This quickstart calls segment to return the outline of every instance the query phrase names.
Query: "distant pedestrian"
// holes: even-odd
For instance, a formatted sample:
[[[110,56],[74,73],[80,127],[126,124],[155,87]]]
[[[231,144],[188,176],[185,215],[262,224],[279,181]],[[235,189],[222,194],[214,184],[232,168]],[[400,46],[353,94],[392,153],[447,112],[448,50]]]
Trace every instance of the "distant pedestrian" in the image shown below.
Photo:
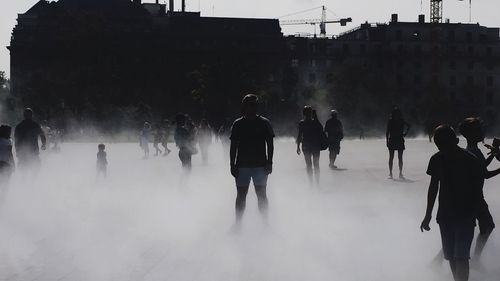
[[[303,115],[304,119],[299,122],[298,129],[298,134],[296,140],[297,147],[296,151],[299,156],[302,152],[304,156],[307,171],[310,183],[313,184],[313,175],[314,175],[317,183],[319,183],[320,171],[319,163],[321,148],[321,140],[323,137],[323,127],[317,118],[314,118],[314,112],[311,106],[304,106],[303,111]]]
[[[340,143],[344,136],[342,122],[338,118],[338,114],[336,110],[331,110],[331,118],[326,122],[324,130],[328,137],[329,147],[329,158],[330,162],[329,166],[333,169],[337,169],[335,163],[337,156],[340,152]]]
[[[410,125],[405,121],[399,108],[395,107],[391,113],[391,117],[388,122],[387,126],[386,135],[386,140],[387,146],[389,150],[389,178],[393,179],[393,164],[394,154],[396,150],[398,152],[399,174],[399,179],[405,179],[402,172],[403,168],[403,153],[405,149],[405,142],[404,137],[407,135],[410,128]]]
[[[484,178],[484,168],[478,160],[470,153],[458,147],[458,139],[453,129],[447,125],[441,125],[434,132],[434,142],[440,151],[431,157],[427,172],[431,177],[428,193],[426,213],[420,227],[421,231],[429,231],[432,212],[436,198],[439,192],[439,203],[437,215],[437,221],[440,229],[444,258],[448,260],[455,281],[467,281],[469,277],[469,268],[470,250],[474,235],[475,222],[482,196],[482,182]]]
[[[183,114],[177,114],[176,119],[176,128],[174,136],[176,145],[179,149],[179,158],[181,161],[182,166],[186,171],[190,171],[192,167],[192,155],[197,152],[194,146],[194,140],[193,131],[188,129],[186,125],[187,117]]]
[[[203,165],[204,164],[205,166],[208,162],[208,149],[212,142],[212,129],[206,119],[202,119],[200,123],[200,125],[198,129],[198,141],[201,153]]]
[[[164,151],[163,156],[167,156],[171,151],[168,147],[168,143],[170,136],[171,127],[170,126],[169,120],[164,120],[163,123],[162,127],[160,132],[162,136],[161,138],[162,142],[161,141],[163,148],[164,146]]]
[[[238,227],[245,210],[246,204],[246,199],[251,179],[254,185],[257,196],[259,210],[265,218],[267,214],[268,202],[266,192],[268,175],[272,173],[273,164],[274,142],[273,143],[274,133],[270,123],[267,119],[257,114],[258,104],[258,96],[250,94],[244,97],[242,101],[242,110],[243,116],[234,122],[231,131],[230,163],[231,173],[235,179],[237,190],[237,194],[235,207],[236,211],[236,221]]]
[[[162,154],[163,153],[159,146],[161,142],[162,144],[163,142],[163,135],[160,128],[159,128],[155,130],[153,134],[153,146],[155,149],[155,156],[158,156]]]
[[[33,121],[33,111],[29,108],[24,109],[24,120],[19,123],[15,128],[14,136],[16,155],[18,159],[18,163],[20,167],[29,167],[34,168],[36,173],[40,165],[38,138],[40,138],[42,144],[41,149],[46,150],[46,138],[41,126],[37,122]]]
[[[10,178],[13,173],[15,169],[15,164],[12,149],[12,145],[11,136],[12,128],[7,125],[1,125],[0,128],[0,206],[5,198]]]
[[[105,150],[105,145],[103,144],[99,144],[98,147],[97,159],[97,163],[96,168],[97,174],[96,178],[103,177],[105,178],[107,175],[107,167],[108,163],[107,158],[107,154]]]
[[[139,144],[144,153],[144,159],[148,159],[149,157],[149,146],[151,131],[151,125],[147,122],[145,122],[139,136]]]

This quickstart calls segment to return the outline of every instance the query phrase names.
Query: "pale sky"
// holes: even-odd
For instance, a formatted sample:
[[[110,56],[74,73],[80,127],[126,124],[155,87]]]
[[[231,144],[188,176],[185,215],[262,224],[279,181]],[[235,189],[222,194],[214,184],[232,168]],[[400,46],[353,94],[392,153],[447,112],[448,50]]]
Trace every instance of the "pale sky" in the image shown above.
[[[429,0],[330,0],[326,1],[318,0],[186,0],[188,11],[201,11],[202,16],[239,17],[278,18],[288,14],[325,5],[334,13],[328,13],[328,18],[352,17],[353,22],[342,28],[335,24],[327,26],[327,32],[332,35],[355,27],[364,21],[375,22],[388,22],[392,13],[398,13],[400,21],[416,21],[418,14],[423,13],[429,18]],[[11,32],[16,22],[17,14],[25,12],[38,1],[36,0],[0,0],[0,71],[5,71],[9,77],[10,65],[9,52],[6,48],[10,43]],[[500,5],[499,0],[473,0],[472,15],[472,22],[487,26],[496,27],[500,26],[500,20],[497,15]],[[444,0],[444,17],[449,18],[453,22],[461,22],[465,23],[469,21],[469,8],[468,1],[450,0]],[[283,27],[283,33],[288,34],[293,34],[297,32],[308,33],[314,33],[314,27],[307,25],[302,26]],[[312,12],[296,15],[286,19],[312,19],[320,17],[320,10],[318,9]],[[176,8],[180,7],[180,0],[176,0]],[[146,0],[142,2],[154,2],[154,0]]]

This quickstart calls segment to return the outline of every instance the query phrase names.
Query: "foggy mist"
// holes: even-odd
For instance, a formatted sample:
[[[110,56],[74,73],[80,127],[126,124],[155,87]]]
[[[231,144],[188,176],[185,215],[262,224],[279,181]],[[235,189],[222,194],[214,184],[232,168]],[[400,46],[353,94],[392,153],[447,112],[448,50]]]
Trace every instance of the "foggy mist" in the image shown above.
[[[172,153],[166,157],[153,157],[144,161],[138,143],[118,144],[106,143],[109,165],[107,178],[96,182],[95,167],[97,143],[66,143],[60,153],[42,152],[42,169],[33,181],[22,170],[15,173],[0,213],[0,280],[135,280],[277,280],[368,280],[372,281],[401,280],[452,280],[448,265],[434,266],[430,264],[441,248],[439,229],[433,217],[430,233],[420,233],[419,226],[424,214],[427,188],[430,179],[425,173],[430,156],[436,151],[435,145],[423,140],[408,140],[405,155],[405,181],[387,179],[387,151],[384,140],[344,141],[338,160],[339,170],[328,170],[328,154],[323,152],[321,158],[321,178],[319,188],[309,186],[303,157],[295,155],[295,145],[290,139],[276,141],[273,174],[269,177],[268,192],[270,206],[269,223],[265,224],[258,212],[254,189],[250,189],[241,232],[233,233],[235,188],[234,181],[229,172],[228,162],[219,143],[211,145],[209,166],[203,166],[199,155],[194,155],[192,175],[188,178],[181,169],[176,148],[171,144]],[[498,230],[493,232],[482,257],[486,273],[471,270],[471,280],[497,280],[500,275],[499,257],[500,235]],[[485,194],[494,218],[500,218],[499,177],[486,181]]]

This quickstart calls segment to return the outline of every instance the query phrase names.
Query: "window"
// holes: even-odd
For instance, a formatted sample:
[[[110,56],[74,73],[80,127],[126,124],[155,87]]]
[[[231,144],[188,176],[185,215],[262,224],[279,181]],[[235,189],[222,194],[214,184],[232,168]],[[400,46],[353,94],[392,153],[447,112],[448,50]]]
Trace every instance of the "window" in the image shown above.
[[[493,77],[492,76],[488,76],[487,79],[487,86],[489,87],[493,87],[494,81]]]
[[[474,77],[472,76],[468,76],[467,78],[467,82],[469,85],[473,85],[474,83]]]
[[[489,105],[493,104],[494,100],[493,92],[487,92],[486,95],[486,103],[491,104]]]
[[[422,47],[420,45],[416,45],[415,48],[415,53],[416,55],[420,55],[422,52]]]
[[[474,68],[474,62],[469,62],[467,65],[468,70],[473,70]]]
[[[333,83],[334,77],[333,73],[327,73],[326,75],[326,79],[327,83]]]
[[[457,47],[454,45],[449,47],[449,52],[452,54],[456,54],[457,52]]]
[[[343,50],[344,54],[349,54],[350,49],[349,51],[349,45],[348,44],[344,44],[343,46]]]
[[[414,79],[414,83],[418,85],[419,84],[421,84],[421,76],[419,75],[415,75]]]
[[[472,33],[473,32],[467,32],[466,35],[466,39],[469,43],[470,42],[473,40]]]
[[[414,31],[412,34],[413,39],[415,40],[419,40],[420,38],[420,32],[418,31]]]
[[[455,100],[456,98],[456,93],[454,92],[450,92],[450,98],[451,100]]]
[[[451,76],[450,78],[450,82],[449,80],[451,86],[457,85],[456,84],[456,76]]]
[[[448,34],[448,37],[449,41],[454,41],[455,39],[455,32],[454,30],[450,30]]]
[[[315,73],[310,73],[309,76],[309,83],[311,83],[311,84],[316,82],[316,77]]]
[[[487,47],[486,50],[486,54],[487,56],[491,56],[492,54],[492,48],[491,47]]]
[[[397,75],[396,79],[398,84],[401,85],[404,83],[404,77],[401,75]]]
[[[366,53],[366,46],[363,44],[361,44],[360,47],[360,54],[363,55]]]
[[[398,45],[397,49],[400,54],[404,53],[405,49],[404,51],[404,47],[401,43],[400,45]]]
[[[298,67],[299,65],[299,60],[297,59],[292,59],[291,64],[292,67]]]
[[[397,64],[397,68],[403,68],[404,66],[404,62],[402,61],[398,61]]]
[[[417,69],[421,69],[422,68],[422,64],[421,61],[417,61],[416,63],[415,61],[415,68]]]
[[[456,67],[456,62],[452,61],[449,65],[450,69],[455,70],[456,70],[457,66]]]
[[[473,46],[469,46],[468,49],[468,53],[471,55],[475,54],[474,53],[474,47]]]

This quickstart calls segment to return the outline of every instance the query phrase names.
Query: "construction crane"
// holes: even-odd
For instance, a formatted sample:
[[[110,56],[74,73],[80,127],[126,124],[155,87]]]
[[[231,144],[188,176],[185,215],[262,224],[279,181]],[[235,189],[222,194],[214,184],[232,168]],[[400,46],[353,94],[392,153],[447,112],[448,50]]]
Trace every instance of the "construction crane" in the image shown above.
[[[346,26],[348,22],[352,22],[352,18],[342,18],[338,20],[327,20],[326,14],[327,10],[326,6],[321,6],[322,11],[321,15],[321,19],[314,19],[292,20],[280,20],[280,25],[313,25],[315,28],[315,37],[316,35],[316,25],[319,25],[320,29],[320,36],[326,37],[326,24],[335,23],[340,23],[341,26]],[[293,14],[301,13],[317,9],[315,8]],[[290,16],[289,14],[285,16]]]
[[[441,23],[443,18],[443,0],[430,0],[430,6],[431,4],[430,11],[430,17],[431,23]],[[472,6],[471,1],[473,0],[469,0],[469,22],[471,22],[471,14]],[[463,0],[457,0],[460,1],[465,1]]]

